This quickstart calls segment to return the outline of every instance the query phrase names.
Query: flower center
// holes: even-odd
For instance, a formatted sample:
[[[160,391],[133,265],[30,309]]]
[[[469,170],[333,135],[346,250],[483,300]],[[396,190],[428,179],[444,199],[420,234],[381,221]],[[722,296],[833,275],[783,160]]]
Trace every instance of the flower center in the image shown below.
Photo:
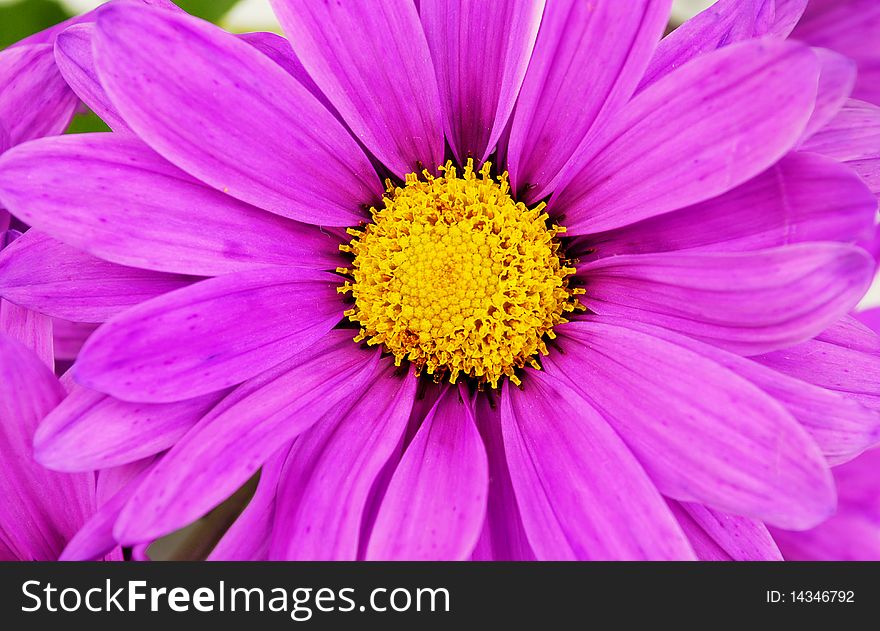
[[[384,344],[399,365],[406,358],[439,381],[446,374],[453,384],[462,373],[495,387],[504,375],[519,385],[515,370],[529,364],[538,369],[537,354],[548,354],[544,338],[555,338],[553,327],[567,321],[565,315],[581,307],[576,297],[584,290],[570,288],[567,277],[575,272],[560,255],[558,236],[565,228],[549,225],[543,202],[532,209],[512,200],[506,173],[496,181],[491,176],[488,162],[477,174],[469,160],[460,178],[451,161],[439,169],[443,176],[409,174],[403,187],[388,186],[383,208],[371,210],[374,223],[347,232],[354,238],[340,249],[355,255],[351,267],[336,270],[351,277],[339,291],[352,294],[355,305],[344,314],[362,328],[355,341],[367,340],[370,345]]]

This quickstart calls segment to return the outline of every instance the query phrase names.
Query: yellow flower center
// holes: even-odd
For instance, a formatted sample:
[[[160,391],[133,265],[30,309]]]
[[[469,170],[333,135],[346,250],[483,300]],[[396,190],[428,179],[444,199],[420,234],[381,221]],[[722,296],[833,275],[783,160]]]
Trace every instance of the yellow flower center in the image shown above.
[[[504,375],[519,384],[515,370],[529,364],[538,369],[537,356],[548,352],[543,337],[554,338],[553,327],[567,321],[564,315],[581,307],[575,297],[584,291],[568,287],[568,277],[576,271],[560,256],[558,236],[565,228],[549,226],[543,203],[531,209],[511,198],[506,172],[497,182],[491,176],[488,162],[477,174],[469,160],[460,178],[451,162],[440,168],[441,176],[409,174],[403,187],[389,185],[382,209],[371,209],[373,222],[360,229],[350,229],[353,240],[340,248],[355,255],[351,267],[336,270],[351,277],[339,290],[354,297],[354,307],[344,314],[362,328],[355,341],[367,340],[370,345],[383,344],[399,364],[405,359],[439,379],[447,374],[452,384],[463,374],[495,387]]]

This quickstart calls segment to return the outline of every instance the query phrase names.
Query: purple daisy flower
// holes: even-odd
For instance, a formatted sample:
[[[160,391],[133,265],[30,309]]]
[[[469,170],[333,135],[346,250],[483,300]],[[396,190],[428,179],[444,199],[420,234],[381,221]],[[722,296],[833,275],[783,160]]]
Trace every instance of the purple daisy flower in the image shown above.
[[[848,461],[878,441],[880,417],[861,395],[826,383],[833,366],[817,358],[797,375],[785,363],[790,350],[849,333],[847,315],[869,285],[874,261],[854,243],[873,233],[876,198],[858,175],[840,160],[805,148],[847,102],[846,65],[785,38],[796,22],[784,13],[756,20],[739,43],[680,36],[659,46],[670,2],[461,2],[392,0],[343,4],[273,1],[291,42],[264,34],[238,38],[190,17],[124,2],[99,10],[95,25],[78,24],[58,37],[59,53],[83,70],[70,85],[113,125],[114,133],[39,140],[0,157],[0,199],[35,228],[0,256],[0,296],[70,321],[106,321],[86,343],[73,369],[78,386],[43,420],[35,440],[36,459],[60,471],[105,468],[164,454],[100,516],[123,545],[142,543],[196,520],[260,471],[257,495],[214,551],[211,558],[465,559],[696,559],[692,520],[704,532],[727,514],[769,540],[766,528],[809,529],[833,513],[836,495],[829,463]],[[869,369],[877,372],[878,355],[864,353]]]

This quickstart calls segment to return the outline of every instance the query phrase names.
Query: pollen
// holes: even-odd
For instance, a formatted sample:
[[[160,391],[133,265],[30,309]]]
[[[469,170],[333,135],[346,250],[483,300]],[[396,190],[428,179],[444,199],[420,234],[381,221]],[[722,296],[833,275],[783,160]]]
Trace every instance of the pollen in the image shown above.
[[[561,254],[559,239],[565,228],[551,224],[543,203],[531,208],[512,200],[507,174],[493,179],[488,162],[477,173],[470,160],[460,175],[451,162],[439,168],[439,175],[409,173],[402,188],[389,183],[381,207],[371,209],[373,223],[348,231],[353,239],[341,249],[354,255],[351,267],[336,270],[350,278],[338,291],[352,294],[355,305],[344,314],[361,329],[354,341],[384,346],[399,366],[406,359],[438,381],[448,377],[453,384],[463,375],[495,388],[504,376],[519,385],[517,370],[529,365],[540,369],[539,356],[547,354],[546,340],[555,338],[553,327],[568,321],[566,316],[581,308],[576,296],[584,291],[569,287],[569,277],[576,271]]]

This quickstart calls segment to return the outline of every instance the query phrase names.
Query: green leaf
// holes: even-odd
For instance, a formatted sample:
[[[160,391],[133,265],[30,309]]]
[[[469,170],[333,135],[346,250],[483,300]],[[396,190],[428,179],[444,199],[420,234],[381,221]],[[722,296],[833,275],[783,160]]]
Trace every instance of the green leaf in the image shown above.
[[[21,0],[13,4],[0,6],[0,50],[28,36],[52,26],[71,17],[55,0]],[[217,4],[225,4],[221,2]]]
[[[176,4],[189,13],[196,16],[216,23],[221,18],[239,1],[237,0],[173,0]]]

